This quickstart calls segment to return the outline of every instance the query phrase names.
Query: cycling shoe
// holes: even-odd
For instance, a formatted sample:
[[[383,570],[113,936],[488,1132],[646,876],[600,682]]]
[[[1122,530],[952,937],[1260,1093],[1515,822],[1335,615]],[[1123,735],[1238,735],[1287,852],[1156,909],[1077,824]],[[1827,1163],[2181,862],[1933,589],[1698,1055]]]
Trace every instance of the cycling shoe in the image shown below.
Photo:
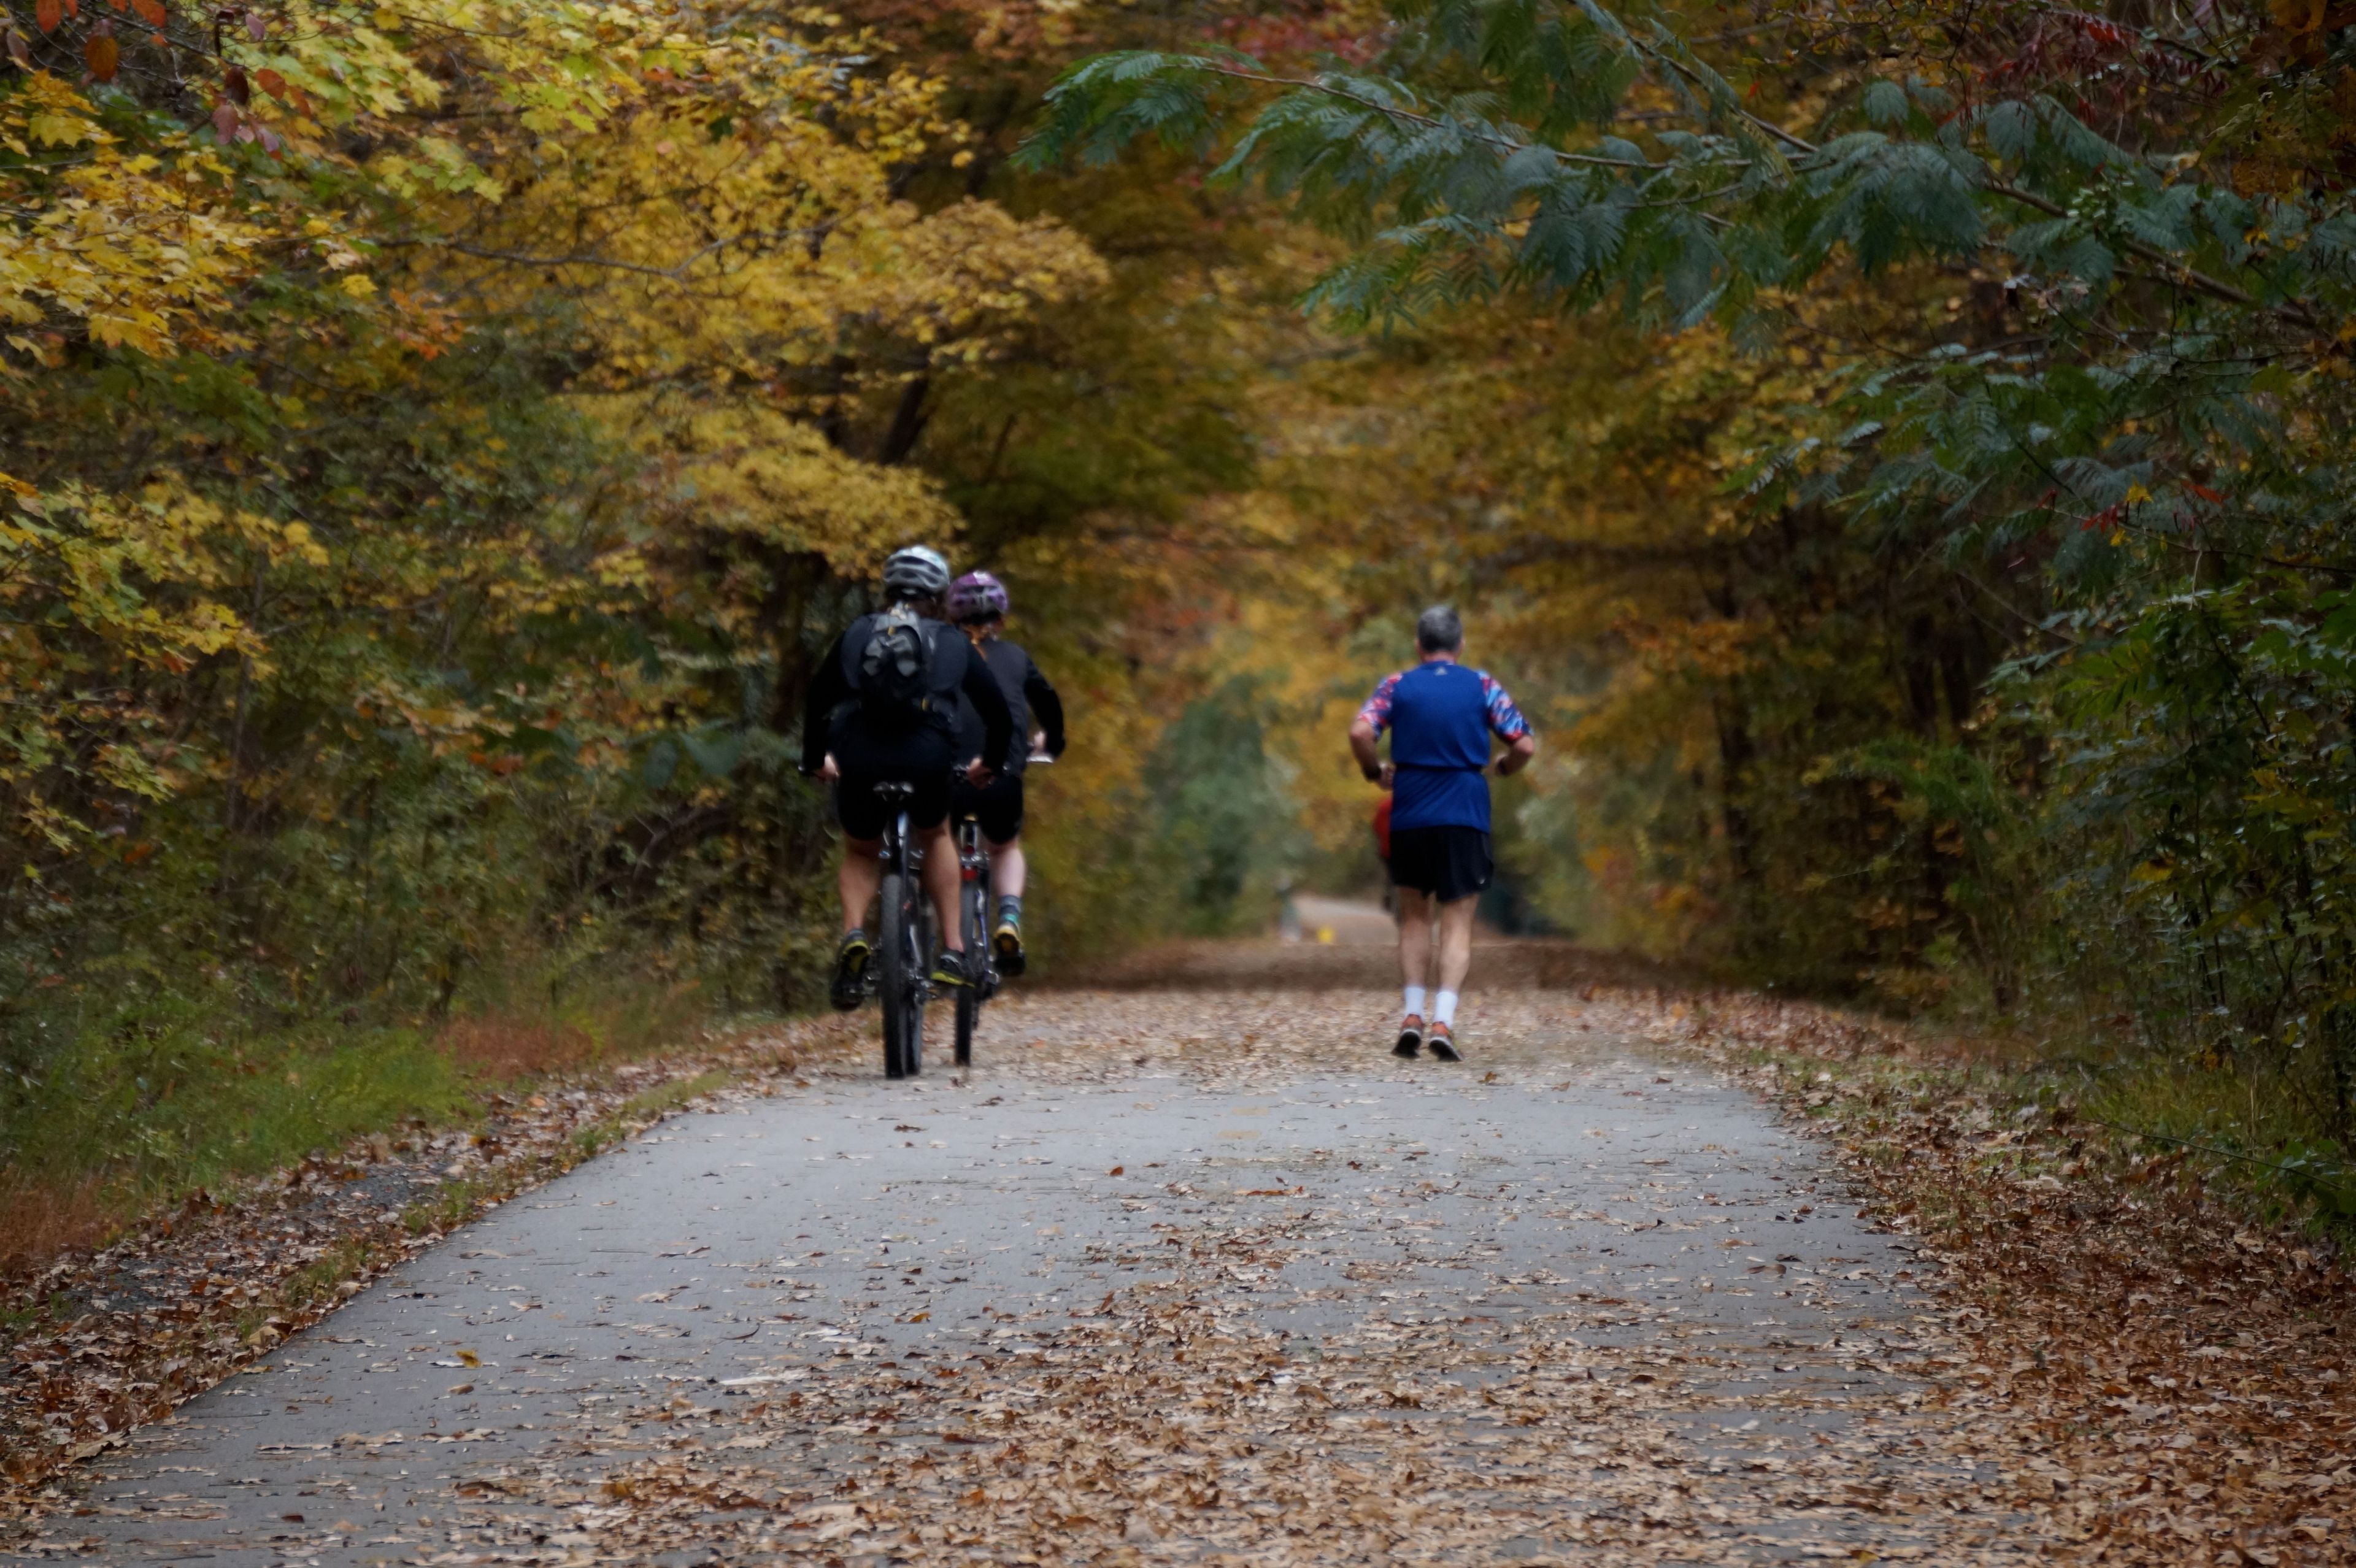
[[[1019,928],[1012,921],[1000,923],[992,937],[992,953],[999,972],[1005,976],[1021,976],[1027,965],[1027,957]]]
[[[839,950],[836,966],[830,988],[830,1004],[838,1010],[850,1011],[859,1008],[866,997],[866,969],[872,952],[872,945],[862,933],[853,932],[845,936]]]

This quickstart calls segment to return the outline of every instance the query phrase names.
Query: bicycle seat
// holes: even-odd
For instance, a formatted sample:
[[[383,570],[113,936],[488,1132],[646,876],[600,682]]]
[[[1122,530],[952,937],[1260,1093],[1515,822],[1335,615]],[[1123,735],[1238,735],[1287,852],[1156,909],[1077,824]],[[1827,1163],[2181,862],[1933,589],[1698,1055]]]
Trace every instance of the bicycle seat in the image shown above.
[[[873,792],[879,798],[888,801],[906,801],[913,798],[916,789],[915,784],[903,781],[886,781],[877,783],[873,787]]]

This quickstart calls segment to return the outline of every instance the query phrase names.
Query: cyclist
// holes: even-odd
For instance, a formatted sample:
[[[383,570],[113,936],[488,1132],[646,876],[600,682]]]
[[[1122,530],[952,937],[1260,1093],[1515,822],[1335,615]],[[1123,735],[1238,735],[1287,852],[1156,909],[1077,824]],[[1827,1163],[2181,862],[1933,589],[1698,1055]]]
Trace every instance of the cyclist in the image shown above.
[[[964,756],[969,778],[986,787],[1008,751],[1014,727],[1003,693],[980,656],[937,616],[950,575],[944,557],[928,548],[912,545],[889,557],[883,574],[883,609],[852,621],[818,667],[806,701],[802,771],[832,783],[847,845],[840,874],[843,931],[830,988],[830,1001],[841,1010],[855,1008],[865,996],[865,967],[873,948],[862,923],[879,891],[883,873],[879,859],[888,805],[874,793],[878,783],[904,782],[915,787],[905,809],[942,942],[930,971],[933,982],[951,986],[967,984],[957,902],[960,871],[947,826],[952,766]],[[976,750],[956,751],[955,720],[960,695],[977,714],[982,736]]]
[[[992,948],[1001,974],[1021,975],[1028,962],[1020,933],[1026,865],[1019,837],[1024,821],[1023,771],[1034,737],[1048,757],[1061,756],[1066,745],[1063,709],[1058,695],[1023,649],[1001,637],[1011,602],[1005,584],[991,573],[976,571],[959,578],[948,590],[948,617],[968,634],[995,677],[1016,720],[1013,743],[998,763],[997,777],[986,785],[958,784],[953,791],[952,813],[959,818],[973,815],[989,844],[997,903]],[[958,750],[964,755],[986,747],[982,717],[969,706],[960,710]]]
[[[1503,687],[1486,673],[1459,665],[1463,626],[1455,611],[1442,605],[1427,610],[1418,620],[1419,666],[1384,678],[1355,720],[1348,737],[1365,778],[1394,789],[1388,858],[1399,915],[1404,1015],[1394,1051],[1409,1058],[1427,1043],[1436,1059],[1462,1060],[1453,1033],[1454,1009],[1467,971],[1476,897],[1491,881],[1489,769],[1492,734],[1508,743],[1494,764],[1499,777],[1519,771],[1536,752],[1536,737]],[[1435,939],[1439,951],[1439,987],[1428,1031],[1423,1015],[1427,972]],[[1385,727],[1391,729],[1391,761],[1377,760],[1376,739]]]

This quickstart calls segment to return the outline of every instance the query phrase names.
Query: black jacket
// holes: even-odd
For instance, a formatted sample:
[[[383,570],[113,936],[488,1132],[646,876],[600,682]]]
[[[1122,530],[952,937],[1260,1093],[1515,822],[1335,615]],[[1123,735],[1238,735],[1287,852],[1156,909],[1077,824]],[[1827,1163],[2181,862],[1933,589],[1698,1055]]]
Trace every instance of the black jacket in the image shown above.
[[[1034,724],[1044,734],[1046,752],[1060,757],[1066,747],[1064,713],[1059,697],[1023,647],[994,637],[980,644],[978,650],[1003,694],[1015,724],[1011,744],[1001,759],[986,750],[985,719],[969,703],[960,703],[957,720],[959,756],[989,755],[1001,772],[1021,773],[1030,752],[1030,733]]]
[[[957,761],[1002,757],[1014,737],[1013,718],[999,682],[962,633],[938,621],[921,620],[932,649],[926,716],[918,722],[954,737],[961,707],[969,707],[980,716],[983,744],[979,751],[960,753]],[[880,720],[859,702],[852,671],[869,639],[873,614],[859,617],[840,636],[816,671],[805,704],[802,771],[817,773],[841,728],[905,722]]]

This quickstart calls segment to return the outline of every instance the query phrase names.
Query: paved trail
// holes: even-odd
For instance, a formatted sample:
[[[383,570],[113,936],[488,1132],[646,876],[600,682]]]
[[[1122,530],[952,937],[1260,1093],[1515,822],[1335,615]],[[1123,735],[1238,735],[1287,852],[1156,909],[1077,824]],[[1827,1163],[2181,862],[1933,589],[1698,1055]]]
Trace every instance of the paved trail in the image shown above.
[[[1902,1240],[1862,1225],[1817,1151],[1743,1093],[1611,1028],[1612,1018],[1566,992],[1476,992],[1467,1009],[1468,1064],[1397,1063],[1384,1050],[1385,995],[1272,988],[1036,993],[992,1008],[973,1072],[888,1085],[864,1058],[677,1118],[459,1233],[101,1464],[81,1550],[112,1562],[308,1563],[1754,1563],[1815,1557],[2005,1557],[2001,1520],[1952,1512],[1957,1477],[1922,1449],[1921,1358],[1936,1349]],[[1284,959],[1259,954],[1244,972],[1281,975]]]

